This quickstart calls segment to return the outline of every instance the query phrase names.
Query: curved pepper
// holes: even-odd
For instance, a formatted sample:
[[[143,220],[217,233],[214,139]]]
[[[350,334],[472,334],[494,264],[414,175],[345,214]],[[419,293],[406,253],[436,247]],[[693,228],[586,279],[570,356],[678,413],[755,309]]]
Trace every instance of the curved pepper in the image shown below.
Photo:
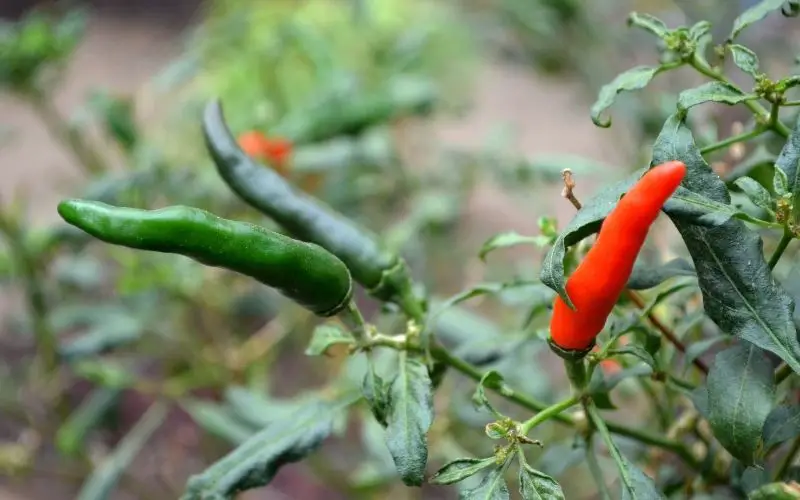
[[[663,205],[681,184],[686,172],[686,165],[675,160],[652,168],[627,192],[603,222],[597,240],[584,259],[566,282],[566,291],[575,306],[574,311],[558,296],[555,301],[550,327],[551,340],[556,346],[566,350],[581,350],[588,349],[605,326],[606,321],[624,288],[632,271],[635,260],[644,243],[650,227],[656,219]]]
[[[317,245],[302,242],[248,223],[223,219],[203,210],[184,206],[176,206],[155,210],[144,210],[112,206],[99,202],[83,200],[66,200],[59,204],[58,211],[63,219],[93,236],[108,243],[143,250],[184,255],[206,265],[228,269],[251,277],[268,286],[273,287],[292,300],[321,316],[334,316],[348,305],[352,293],[352,281],[347,267],[336,257]]]
[[[207,106],[204,114],[203,129],[207,147],[222,178],[239,197],[253,207],[274,220],[297,238],[318,244],[337,256],[347,265],[355,280],[366,288],[374,296],[387,301],[398,301],[409,294],[410,280],[405,262],[393,253],[382,248],[377,237],[326,206],[321,202],[295,190],[276,172],[259,166],[240,148],[225,122],[220,103],[212,100]]]

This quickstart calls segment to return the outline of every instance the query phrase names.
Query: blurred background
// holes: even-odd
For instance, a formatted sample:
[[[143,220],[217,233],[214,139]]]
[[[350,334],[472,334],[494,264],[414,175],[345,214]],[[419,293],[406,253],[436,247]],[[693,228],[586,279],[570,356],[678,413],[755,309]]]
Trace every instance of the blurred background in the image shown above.
[[[561,169],[573,169],[579,199],[649,161],[649,147],[674,106],[676,91],[703,81],[687,70],[664,74],[646,91],[623,96],[612,110],[612,128],[594,127],[588,113],[599,88],[631,65],[657,63],[657,47],[648,34],[626,28],[625,17],[632,9],[657,15],[673,27],[710,19],[719,44],[738,13],[754,2],[721,0],[430,0],[99,0],[91,2],[0,0],[0,233],[0,500],[81,498],[178,499],[186,480],[338,374],[354,370],[341,355],[311,360],[302,354],[316,320],[250,281],[176,257],[112,248],[71,231],[60,223],[55,207],[62,198],[84,196],[115,204],[151,208],[174,204],[196,205],[223,216],[270,224],[232,196],[217,176],[201,141],[199,116],[208,99],[220,97],[233,132],[297,133],[290,178],[300,186],[377,232],[408,259],[416,277],[441,298],[483,281],[536,277],[544,247],[519,247],[492,254],[484,264],[477,254],[488,237],[503,231],[545,235],[574,216],[574,208],[561,197]],[[372,419],[356,419],[309,461],[283,468],[271,486],[241,495],[248,499],[329,498],[457,498],[456,488],[407,489],[399,485]],[[518,348],[497,354],[489,364],[535,396],[549,400],[561,383],[539,354],[546,350],[534,333],[546,328],[550,291],[539,284],[469,304],[442,318],[445,340],[480,354],[512,339]],[[432,438],[433,464],[487,450],[482,418],[468,404],[473,385],[452,376]],[[776,15],[747,31],[741,41],[757,51],[768,72],[783,76],[793,69],[798,34],[789,21]],[[534,465],[560,479],[587,474],[563,429],[544,427],[541,439],[549,444]],[[712,139],[728,135],[750,117],[741,110],[715,106],[696,112],[697,136]],[[663,260],[680,251],[665,224],[648,245],[649,258]],[[135,426],[158,396],[176,403],[149,433]],[[563,482],[567,498],[592,498],[590,481]],[[648,423],[647,405],[633,394],[626,405]],[[383,314],[367,296],[358,300],[379,325]],[[744,156],[716,158],[715,169],[729,169]]]

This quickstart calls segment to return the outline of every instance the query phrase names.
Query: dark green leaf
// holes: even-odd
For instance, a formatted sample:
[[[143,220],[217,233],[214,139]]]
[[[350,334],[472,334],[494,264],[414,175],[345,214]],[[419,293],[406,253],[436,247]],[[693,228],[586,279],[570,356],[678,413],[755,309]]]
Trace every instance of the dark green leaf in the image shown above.
[[[684,363],[687,366],[694,362],[694,360],[703,355],[715,345],[721,342],[729,340],[728,337],[718,336],[692,343],[692,344],[687,347]]]
[[[758,207],[771,212],[773,204],[771,195],[767,189],[761,184],[755,180],[749,177],[740,177],[733,183],[742,190],[751,202]]]
[[[767,417],[763,429],[763,434],[764,449],[768,450],[774,446],[785,441],[792,439],[800,435],[800,406],[793,405],[793,406],[782,405],[775,408]]]
[[[757,56],[753,51],[748,48],[738,44],[730,44],[728,47],[732,54],[734,63],[743,71],[755,77],[759,74],[759,61]]]
[[[719,227],[704,227],[690,224],[666,210],[680,233],[694,261],[706,313],[724,332],[737,336],[776,354],[789,364],[796,372],[800,372],[800,347],[792,316],[794,303],[785,290],[776,283],[763,256],[763,241],[740,220],[731,219]],[[684,183],[685,187],[719,203],[730,204],[730,196],[724,183],[709,167],[696,147],[691,132],[679,115],[673,115],[666,123],[654,146],[653,165],[673,160],[683,161],[687,165],[688,173]]]
[[[610,127],[611,123],[610,119],[603,121],[600,115],[613,104],[616,97],[620,92],[638,90],[644,88],[661,69],[657,67],[638,66],[630,69],[620,74],[611,82],[605,85],[600,89],[598,98],[591,108],[591,117],[594,124],[604,128]]]
[[[781,151],[775,163],[776,169],[776,180],[781,173],[785,174],[785,178],[778,181],[782,184],[785,179],[786,188],[779,191],[776,184],[776,193],[780,196],[785,194],[792,193],[794,203],[793,212],[793,218],[797,219],[797,210],[800,210],[800,181],[797,180],[800,175],[800,168],[797,167],[800,162],[800,115],[798,115],[794,128]]]
[[[387,425],[387,413],[389,409],[389,400],[390,402],[389,388],[384,380],[377,374],[374,362],[370,358],[368,365],[362,384],[362,391],[376,420],[384,427]]]
[[[694,88],[682,91],[679,95],[677,105],[679,110],[684,112],[695,106],[708,102],[715,102],[730,105],[734,105],[745,101],[757,99],[759,97],[754,94],[746,94],[734,86],[723,82],[711,81]]]
[[[423,362],[416,358],[401,354],[398,372],[390,387],[390,401],[387,416],[386,442],[402,480],[407,486],[420,486],[424,480],[428,455],[427,434],[434,418],[431,383],[427,368]]]
[[[503,386],[504,380],[503,376],[495,370],[490,370],[484,374],[480,381],[472,398],[474,405],[478,408],[485,408],[494,415],[499,418],[505,417],[495,409],[488,400],[485,393],[485,387],[494,390],[499,389]]]
[[[652,267],[636,264],[627,284],[627,288],[634,290],[645,290],[659,285],[665,281],[672,278],[682,276],[687,276],[692,277],[696,276],[693,266],[687,260],[680,258],[676,258],[662,265]]]
[[[190,478],[182,500],[232,500],[239,492],[268,485],[282,466],[300,460],[315,451],[319,446],[333,431],[336,419],[343,409],[358,399],[352,395],[348,395],[335,402],[314,401],[301,408],[289,418],[275,423],[259,432],[201,473]]]
[[[709,421],[716,437],[731,454],[746,465],[754,465],[762,447],[762,429],[773,404],[775,392],[773,369],[769,359],[761,349],[746,342],[743,342],[717,354],[714,364],[707,378]]]
[[[648,476],[638,467],[633,464],[620,454],[619,455],[621,459],[620,468],[622,493],[621,496],[622,500],[659,500],[667,498],[663,494],[659,492],[653,480]]]
[[[635,26],[643,29],[651,33],[660,38],[664,38],[669,32],[669,30],[663,21],[662,21],[656,17],[649,14],[643,13],[632,12],[628,17],[627,21],[629,26]]]
[[[239,445],[245,442],[258,430],[248,425],[237,419],[229,409],[216,403],[200,400],[186,400],[181,402],[181,406],[198,425],[204,430],[235,445]]]
[[[467,489],[460,491],[459,500],[510,500],[510,493],[504,477],[508,465],[503,465],[492,470],[484,477],[477,487],[471,489]]]
[[[459,482],[496,463],[496,460],[494,456],[482,459],[472,458],[463,458],[454,460],[445,465],[430,478],[429,483],[434,484],[448,485]]]
[[[313,356],[323,355],[331,346],[344,344],[347,345],[355,345],[355,340],[351,334],[343,329],[339,325],[333,324],[323,324],[316,327],[312,334],[312,338],[305,352],[306,355]]]
[[[774,169],[773,184],[773,188],[775,192],[778,196],[785,196],[790,194],[790,182],[788,177],[784,170],[780,168]]]
[[[154,403],[139,420],[136,424],[120,442],[111,454],[107,456],[88,478],[75,498],[79,500],[102,500],[110,498],[112,491],[122,475],[129,467],[141,450],[167,417],[168,409],[164,403]]]
[[[649,353],[641,346],[634,344],[628,344],[626,345],[609,351],[609,354],[616,355],[631,355],[638,358],[654,370],[657,369],[657,364],[653,356]]]
[[[521,463],[519,470],[519,482],[520,494],[524,500],[557,500],[565,498],[562,489],[556,480],[545,474],[532,468],[528,463]]]
[[[736,18],[733,24],[733,27],[728,39],[730,41],[734,40],[743,29],[767,16],[771,12],[780,9],[786,0],[763,0],[748,9]]]
[[[479,258],[485,261],[486,256],[491,252],[497,249],[510,247],[523,244],[532,244],[541,247],[545,245],[549,242],[549,238],[542,236],[523,236],[513,231],[498,234],[492,237],[484,243],[479,253]]]
[[[769,483],[770,479],[769,471],[760,466],[755,466],[751,467],[747,467],[742,474],[739,483],[740,488],[746,493],[750,493],[765,484]]]
[[[641,177],[643,170],[637,170],[625,179],[610,186],[603,190],[588,201],[559,235],[550,251],[546,255],[542,265],[540,276],[542,282],[558,293],[567,304],[573,306],[565,290],[564,260],[566,253],[566,247],[575,244],[590,235],[598,231],[604,219],[616,205],[622,195]]]
[[[724,224],[732,217],[737,217],[741,214],[733,206],[715,201],[703,195],[680,186],[675,193],[664,205],[664,210],[673,217],[680,218],[686,223],[698,226],[715,227]]]

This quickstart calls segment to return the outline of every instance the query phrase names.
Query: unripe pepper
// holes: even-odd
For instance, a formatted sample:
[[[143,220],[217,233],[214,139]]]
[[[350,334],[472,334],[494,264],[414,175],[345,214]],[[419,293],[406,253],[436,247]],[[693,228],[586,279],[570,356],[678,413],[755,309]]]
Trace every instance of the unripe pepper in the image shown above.
[[[411,281],[406,262],[396,254],[385,249],[376,235],[351,221],[320,201],[296,190],[277,173],[259,166],[244,152],[232,135],[224,119],[221,104],[215,100],[208,104],[204,113],[203,128],[206,145],[221,177],[237,195],[251,206],[272,219],[300,240],[316,243],[335,255],[345,263],[352,274],[354,280],[366,288],[370,294],[383,300],[399,303],[411,296]]]
[[[636,258],[644,243],[650,227],[656,219],[663,205],[678,188],[686,173],[686,167],[682,162],[674,161],[653,167],[627,192],[603,222],[597,240],[584,259],[566,282],[566,290],[575,307],[574,311],[558,296],[555,301],[550,327],[551,340],[559,348],[570,351],[588,349],[593,343],[595,338],[604,328],[606,321],[630,277]]]
[[[206,265],[228,269],[249,276],[266,285],[278,290],[284,295],[320,316],[332,316],[344,309],[349,303],[352,292],[352,281],[349,271],[342,261],[316,244],[302,242],[248,223],[223,219],[201,209],[181,206],[175,206],[154,210],[144,210],[112,206],[100,202],[84,200],[69,200],[59,203],[58,212],[64,220],[104,242],[136,249],[184,255]]]

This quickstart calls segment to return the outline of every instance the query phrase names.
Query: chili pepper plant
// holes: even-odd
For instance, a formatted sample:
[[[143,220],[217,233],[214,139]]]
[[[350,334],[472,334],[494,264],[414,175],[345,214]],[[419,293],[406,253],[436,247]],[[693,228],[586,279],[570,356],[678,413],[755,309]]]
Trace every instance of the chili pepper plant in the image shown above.
[[[672,27],[648,13],[631,13],[628,24],[651,35],[660,52],[656,63],[627,70],[602,88],[589,116],[598,127],[612,126],[607,113],[621,93],[642,90],[666,72],[694,71],[707,81],[679,93],[653,145],[647,164],[585,199],[571,170],[563,173],[564,202],[573,204],[576,214],[564,228],[542,216],[539,235],[523,235],[509,227],[474,251],[482,258],[496,260],[503,249],[520,245],[545,252],[537,274],[481,283],[445,298],[437,294],[401,245],[387,244],[387,232],[371,229],[346,210],[320,198],[268,164],[275,159],[246,152],[239,137],[252,127],[231,127],[224,99],[208,99],[197,124],[212,177],[242,204],[219,217],[225,203],[201,209],[179,204],[148,210],[134,198],[105,200],[89,195],[62,201],[58,214],[76,231],[59,230],[86,244],[89,235],[106,243],[122,263],[133,255],[180,254],[189,271],[190,258],[215,269],[233,289],[249,279],[271,290],[277,316],[235,351],[211,352],[190,338],[179,345],[195,357],[177,356],[160,382],[146,384],[123,358],[89,357],[70,365],[70,372],[102,383],[75,413],[56,399],[52,407],[63,416],[59,445],[68,451],[124,389],[133,387],[152,396],[154,402],[84,485],[80,498],[106,498],[138,450],[163,424],[170,410],[177,407],[232,446],[210,467],[191,476],[178,494],[183,500],[235,498],[242,491],[265,487],[298,460],[310,464],[321,479],[341,486],[348,498],[385,496],[392,483],[431,498],[456,489],[460,498],[547,498],[800,498],[795,461],[800,447],[800,411],[796,397],[800,352],[795,315],[796,277],[790,263],[800,226],[800,123],[793,111],[799,76],[774,77],[762,71],[757,54],[737,41],[742,31],[769,15],[797,16],[800,6],[794,1],[763,0],[738,15],[724,41],[711,37],[711,22]],[[293,398],[265,396],[262,357],[279,336],[301,335],[302,329],[282,326],[289,319],[314,326],[303,353],[324,366],[316,389]],[[52,375],[64,357],[47,317],[38,269],[27,248],[47,248],[50,241],[20,237],[17,224],[2,225],[23,273],[34,332],[46,372]],[[739,134],[700,141],[693,129],[700,106],[744,106],[754,117]],[[288,122],[282,134],[302,144],[353,132],[345,120],[316,122],[311,110]],[[211,314],[221,304],[204,295],[183,294],[197,323],[214,319],[212,349],[239,335],[229,314]],[[638,256],[660,212],[682,242],[673,260],[651,262]],[[502,327],[470,314],[464,304],[479,297],[509,306]],[[721,64],[728,58],[750,79],[747,86],[736,85]],[[314,459],[336,444],[337,460],[321,464]],[[366,456],[352,454],[354,433],[366,443]],[[576,465],[587,469],[593,482],[573,481]],[[540,383],[560,374],[567,383],[562,389]],[[292,390],[291,371],[272,386]],[[643,416],[632,405],[645,400]],[[198,389],[218,389],[210,398]],[[172,292],[182,295],[179,278]],[[138,305],[157,308],[158,300]],[[215,290],[217,301],[228,292]]]

